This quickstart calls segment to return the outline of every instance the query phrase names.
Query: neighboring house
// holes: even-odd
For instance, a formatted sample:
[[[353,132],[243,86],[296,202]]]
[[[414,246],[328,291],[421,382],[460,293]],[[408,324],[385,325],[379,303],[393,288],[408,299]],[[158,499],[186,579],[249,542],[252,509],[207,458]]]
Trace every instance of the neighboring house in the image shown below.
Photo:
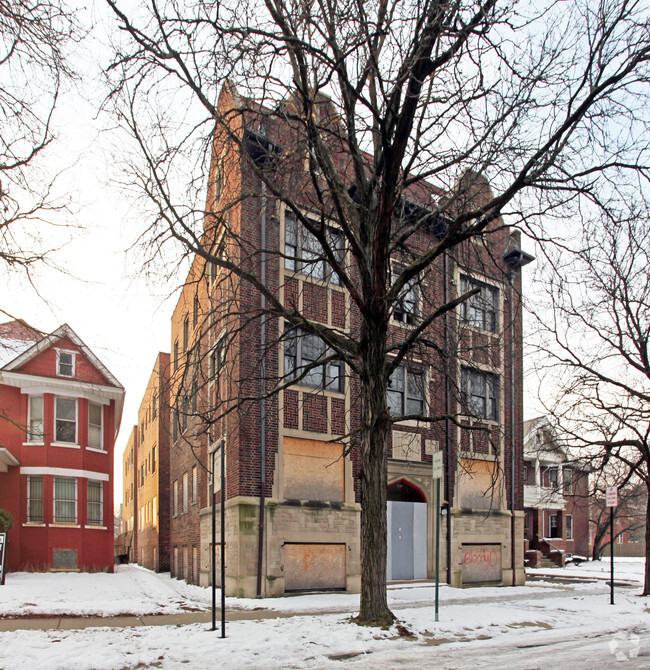
[[[566,451],[558,444],[555,432],[545,416],[524,422],[524,504],[525,512],[524,539],[526,556],[530,565],[536,565],[543,556],[559,565],[564,565],[564,556],[568,553],[588,557],[590,544],[589,513],[590,503],[588,481],[588,471],[576,461],[570,459]]]
[[[47,336],[21,321],[0,324],[0,506],[12,514],[14,522],[8,538],[7,570],[114,570],[113,449],[122,414],[124,390],[121,385],[67,324]]]
[[[263,342],[259,319],[248,316],[259,308],[259,296],[234,276],[196,256],[172,318],[170,481],[170,547],[172,576],[207,585],[211,574],[211,494],[217,495],[217,534],[220,528],[221,450],[225,444],[226,594],[271,596],[299,590],[360,590],[360,461],[358,451],[346,449],[347,438],[360,423],[358,380],[339,361],[300,377],[300,368],[317,361],[325,352],[316,338],[294,330],[285,338],[286,324],[270,318],[264,335],[267,343],[284,337],[284,343],[270,347],[266,360],[267,391],[283,376],[296,382],[262,402],[256,400],[262,389],[257,357]],[[403,333],[414,326],[427,303],[479,289],[467,303],[436,323],[430,334],[439,344],[455,342],[450,359],[425,348],[420,359],[397,368],[391,380],[388,401],[395,413],[428,411],[433,415],[463,414],[460,429],[451,419],[425,426],[413,421],[394,426],[390,439],[387,478],[388,512],[388,580],[430,578],[435,575],[435,488],[431,473],[433,452],[444,451],[443,508],[440,560],[442,578],[453,584],[523,584],[522,376],[521,279],[514,275],[514,291],[508,289],[509,262],[522,255],[508,229],[498,222],[480,244],[469,242],[448,253],[428,278],[409,288],[393,315],[392,328]],[[281,301],[299,304],[309,318],[354,334],[360,323],[349,296],[323,262],[309,264],[312,241],[282,204],[262,191],[250,162],[281,147],[300,147],[301,139],[279,117],[262,132],[257,119],[245,117],[245,155],[234,153],[215,138],[207,201],[206,242],[223,239],[219,221],[226,221],[231,234],[259,248],[265,236],[268,253],[265,280]],[[422,183],[403,216],[420,216],[445,195]],[[470,175],[473,207],[490,196],[489,186],[480,175]],[[413,242],[425,249],[436,241],[436,225],[422,225]],[[234,263],[249,263],[239,247],[225,243],[220,250]],[[307,191],[296,187],[297,202],[318,217]],[[222,113],[233,104],[233,89],[225,88],[219,102]],[[294,169],[303,171],[307,157],[300,155]]]
[[[116,543],[116,553],[121,559],[136,562],[149,569],[159,571],[169,571],[169,525],[170,521],[169,488],[169,379],[170,354],[160,352],[157,358],[138,412],[138,425],[134,426],[123,454],[123,487],[122,520],[123,531]]]

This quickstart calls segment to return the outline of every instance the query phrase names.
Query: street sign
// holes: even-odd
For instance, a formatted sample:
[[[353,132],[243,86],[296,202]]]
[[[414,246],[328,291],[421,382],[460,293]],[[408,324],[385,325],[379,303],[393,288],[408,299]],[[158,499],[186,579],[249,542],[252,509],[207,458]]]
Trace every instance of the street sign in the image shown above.
[[[438,479],[442,478],[443,472],[443,455],[442,451],[438,451],[433,453],[432,458],[432,479]]]
[[[618,507],[618,491],[617,487],[614,486],[606,488],[606,507]]]

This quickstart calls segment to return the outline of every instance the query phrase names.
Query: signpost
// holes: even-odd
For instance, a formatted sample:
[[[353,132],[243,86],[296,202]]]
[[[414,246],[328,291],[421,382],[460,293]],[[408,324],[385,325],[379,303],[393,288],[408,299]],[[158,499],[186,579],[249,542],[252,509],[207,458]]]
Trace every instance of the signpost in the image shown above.
[[[0,533],[0,585],[5,585],[5,561],[6,553],[7,533]]]
[[[614,605],[614,510],[618,505],[618,491],[616,486],[606,487],[606,505],[610,510],[610,604]]]
[[[440,526],[441,516],[440,512],[441,504],[441,480],[443,472],[443,456],[442,451],[436,451],[432,457],[432,478],[436,480],[436,530],[435,549],[436,553],[435,576],[435,621],[439,621],[439,560],[440,538]]]

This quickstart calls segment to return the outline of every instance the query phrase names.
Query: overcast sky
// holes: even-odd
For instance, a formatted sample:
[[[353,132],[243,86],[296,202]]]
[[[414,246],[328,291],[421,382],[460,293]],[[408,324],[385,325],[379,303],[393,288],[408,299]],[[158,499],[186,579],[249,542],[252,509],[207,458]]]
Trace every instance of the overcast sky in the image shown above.
[[[95,32],[76,52],[76,65],[82,75],[77,87],[69,89],[63,97],[54,121],[58,139],[43,158],[42,169],[53,174],[61,172],[57,186],[59,192],[69,196],[74,213],[66,218],[75,228],[40,226],[40,231],[49,246],[61,246],[51,258],[63,271],[40,265],[33,274],[36,291],[21,273],[0,265],[0,280],[8,287],[0,301],[0,306],[9,316],[0,315],[0,323],[13,317],[22,319],[48,333],[66,322],[120,381],[126,389],[125,407],[115,451],[115,503],[120,504],[122,492],[121,460],[132,426],[136,424],[139,405],[158,352],[170,350],[170,319],[175,303],[174,289],[182,280],[186,268],[180,268],[174,281],[166,284],[149,281],[141,274],[142,254],[131,248],[145,224],[136,205],[125,196],[119,185],[122,176],[119,158],[125,139],[106,116],[97,112],[103,93],[98,66],[109,61],[105,51],[106,15],[103,3],[92,5],[85,18],[92,16],[96,26]],[[536,415],[529,397],[526,410],[527,417]],[[52,219],[60,227],[64,219]]]

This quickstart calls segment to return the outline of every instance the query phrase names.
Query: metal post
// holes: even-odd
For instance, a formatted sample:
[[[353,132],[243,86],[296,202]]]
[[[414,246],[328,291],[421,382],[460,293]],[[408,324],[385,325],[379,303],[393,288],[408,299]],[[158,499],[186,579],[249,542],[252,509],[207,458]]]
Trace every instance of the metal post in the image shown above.
[[[223,439],[221,442],[221,618],[222,626],[221,637],[226,638],[225,629],[225,487],[225,442]]]
[[[610,604],[614,606],[614,508],[613,505],[610,509]]]
[[[441,502],[441,480],[439,476],[436,480],[436,507],[437,511],[435,548],[436,554],[435,581],[435,621],[438,622],[439,618],[439,556],[440,544]]]
[[[215,452],[213,449],[212,454],[212,488],[211,495],[212,513],[211,518],[212,522],[211,563],[212,605],[212,625],[211,630],[216,630],[216,548],[216,504],[215,481]]]

